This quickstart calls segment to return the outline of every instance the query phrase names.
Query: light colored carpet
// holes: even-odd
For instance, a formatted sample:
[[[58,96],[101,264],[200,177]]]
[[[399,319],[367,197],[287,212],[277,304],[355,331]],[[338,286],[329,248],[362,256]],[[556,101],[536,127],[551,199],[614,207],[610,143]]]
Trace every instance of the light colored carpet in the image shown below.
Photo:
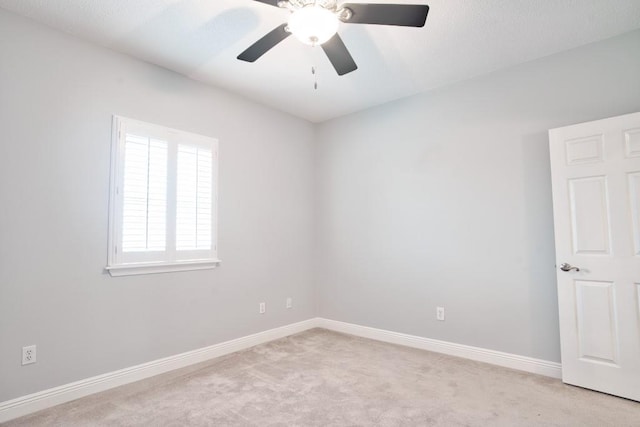
[[[565,385],[557,380],[439,354],[369,340],[318,329],[314,329],[211,361],[74,401],[9,422],[5,426],[123,426],[138,425],[161,426],[516,426],[640,426],[640,403]]]

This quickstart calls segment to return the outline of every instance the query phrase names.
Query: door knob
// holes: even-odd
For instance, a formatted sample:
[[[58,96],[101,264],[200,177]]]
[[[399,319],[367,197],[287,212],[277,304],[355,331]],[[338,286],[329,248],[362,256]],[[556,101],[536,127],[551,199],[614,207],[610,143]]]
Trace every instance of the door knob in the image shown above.
[[[560,269],[563,271],[568,272],[572,270],[579,271],[580,271],[580,269],[567,263],[563,263],[560,265]]]

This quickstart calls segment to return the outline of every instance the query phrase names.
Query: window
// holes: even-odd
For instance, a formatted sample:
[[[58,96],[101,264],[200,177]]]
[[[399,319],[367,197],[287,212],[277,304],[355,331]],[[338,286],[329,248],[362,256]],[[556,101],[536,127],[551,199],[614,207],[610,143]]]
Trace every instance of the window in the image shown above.
[[[219,264],[217,257],[216,226],[217,182],[217,140],[207,137],[121,117],[114,115],[112,158],[109,249],[107,270],[114,276],[212,268]]]

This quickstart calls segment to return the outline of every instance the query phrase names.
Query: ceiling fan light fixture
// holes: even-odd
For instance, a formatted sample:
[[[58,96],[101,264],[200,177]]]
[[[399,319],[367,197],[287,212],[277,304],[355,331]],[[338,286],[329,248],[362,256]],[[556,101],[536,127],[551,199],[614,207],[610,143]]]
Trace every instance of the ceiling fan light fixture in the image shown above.
[[[319,45],[324,43],[336,34],[339,24],[338,18],[332,11],[320,6],[311,5],[294,11],[291,15],[288,21],[288,29],[294,36],[302,42],[308,45]]]

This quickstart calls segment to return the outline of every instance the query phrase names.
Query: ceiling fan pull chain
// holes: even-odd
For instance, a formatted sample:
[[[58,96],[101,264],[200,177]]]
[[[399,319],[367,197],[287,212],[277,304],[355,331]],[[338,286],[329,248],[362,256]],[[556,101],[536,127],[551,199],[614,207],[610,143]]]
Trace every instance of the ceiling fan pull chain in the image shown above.
[[[317,84],[317,78],[315,66],[312,66],[311,68],[311,72],[314,77],[314,90],[317,90],[318,85]]]

